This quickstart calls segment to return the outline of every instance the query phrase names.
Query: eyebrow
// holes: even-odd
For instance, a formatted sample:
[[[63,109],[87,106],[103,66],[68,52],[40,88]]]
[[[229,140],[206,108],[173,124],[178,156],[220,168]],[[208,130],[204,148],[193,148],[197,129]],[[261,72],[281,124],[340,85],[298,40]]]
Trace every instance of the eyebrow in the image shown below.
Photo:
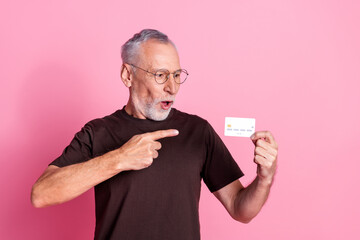
[[[167,69],[165,68],[161,68],[157,69],[153,68],[150,70],[157,72],[155,71],[165,70],[171,73],[177,72],[177,71],[181,71],[183,69],[181,68],[176,70],[172,72],[171,72]]]

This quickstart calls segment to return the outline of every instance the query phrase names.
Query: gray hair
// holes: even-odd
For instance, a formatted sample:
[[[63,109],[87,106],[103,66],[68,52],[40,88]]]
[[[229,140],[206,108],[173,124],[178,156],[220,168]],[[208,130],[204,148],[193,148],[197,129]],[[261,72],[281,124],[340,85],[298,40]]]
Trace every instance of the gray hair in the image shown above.
[[[138,55],[138,50],[141,44],[151,39],[157,40],[158,41],[162,43],[169,43],[171,44],[176,48],[175,44],[168,38],[168,36],[161,32],[157,30],[151,29],[144,29],[138,33],[134,34],[134,36],[127,41],[121,48],[121,56],[123,63],[135,64],[134,63],[135,60],[136,62],[137,53]]]

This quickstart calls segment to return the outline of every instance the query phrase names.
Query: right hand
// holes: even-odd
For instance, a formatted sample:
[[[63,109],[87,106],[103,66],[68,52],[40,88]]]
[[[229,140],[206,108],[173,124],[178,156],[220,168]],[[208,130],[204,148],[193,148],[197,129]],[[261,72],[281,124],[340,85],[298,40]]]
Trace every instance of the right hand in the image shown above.
[[[167,130],[161,130],[142,134],[138,135],[135,135],[119,149],[115,150],[117,157],[120,161],[118,166],[122,171],[131,170],[138,170],[143,169],[149,167],[153,163],[153,159],[158,158],[158,152],[161,148],[161,143],[155,140],[163,138],[176,136],[180,133],[175,129],[169,129]]]

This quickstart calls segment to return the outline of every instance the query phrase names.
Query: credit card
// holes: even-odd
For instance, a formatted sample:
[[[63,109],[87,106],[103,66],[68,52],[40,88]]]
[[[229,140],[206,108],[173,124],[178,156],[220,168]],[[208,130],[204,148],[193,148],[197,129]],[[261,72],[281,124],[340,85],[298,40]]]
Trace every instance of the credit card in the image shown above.
[[[255,131],[255,119],[253,118],[241,118],[229,117],[225,117],[225,136],[245,137],[250,137]]]

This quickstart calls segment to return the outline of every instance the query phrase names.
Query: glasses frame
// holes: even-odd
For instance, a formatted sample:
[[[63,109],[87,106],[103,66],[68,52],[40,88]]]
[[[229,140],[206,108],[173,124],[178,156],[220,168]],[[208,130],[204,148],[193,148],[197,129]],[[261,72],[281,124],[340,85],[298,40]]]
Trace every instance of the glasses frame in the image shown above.
[[[155,71],[157,72],[153,73],[137,66],[133,64],[127,63],[131,66],[139,69],[145,71],[145,72],[153,75],[156,83],[160,84],[164,84],[165,83],[169,80],[169,76],[172,74],[173,76],[174,81],[178,84],[182,84],[186,81],[189,74],[186,69],[180,69],[172,73],[171,73],[168,70],[164,69],[160,69]],[[166,70],[168,73],[164,82],[159,83],[156,79],[156,73],[159,71],[163,71]],[[179,71],[186,74],[185,80],[181,82],[177,82],[175,79],[174,74],[178,72],[180,72]]]

